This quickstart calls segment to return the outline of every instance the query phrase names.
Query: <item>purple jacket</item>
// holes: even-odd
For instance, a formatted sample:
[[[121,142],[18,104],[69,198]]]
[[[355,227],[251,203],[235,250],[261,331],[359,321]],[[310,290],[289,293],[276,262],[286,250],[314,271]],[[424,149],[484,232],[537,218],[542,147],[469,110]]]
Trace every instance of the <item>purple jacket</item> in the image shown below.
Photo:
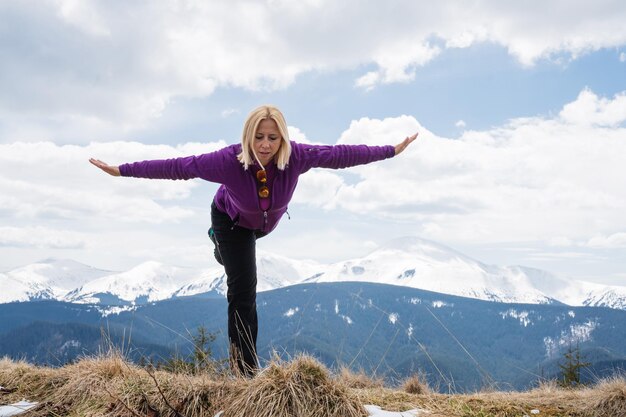
[[[158,179],[187,180],[193,178],[201,178],[205,180],[222,184],[213,199],[218,209],[228,214],[235,224],[250,229],[268,233],[273,230],[287,209],[296,187],[299,176],[312,168],[319,167],[337,169],[360,165],[393,157],[395,153],[394,146],[341,145],[327,146],[301,144],[291,141],[292,150],[288,165],[282,172],[272,163],[267,167],[270,204],[266,211],[261,208],[257,192],[258,188],[256,173],[259,167],[254,165],[245,170],[237,158],[241,148],[240,144],[231,145],[215,152],[194,156],[163,160],[145,161],[119,165],[121,176]]]

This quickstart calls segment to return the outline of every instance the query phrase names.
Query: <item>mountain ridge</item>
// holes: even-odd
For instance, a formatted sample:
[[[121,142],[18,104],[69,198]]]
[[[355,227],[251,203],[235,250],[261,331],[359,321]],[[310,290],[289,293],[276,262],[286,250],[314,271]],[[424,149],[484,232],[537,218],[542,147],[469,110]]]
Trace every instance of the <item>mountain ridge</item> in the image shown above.
[[[257,253],[258,279],[257,291],[261,292],[303,283],[342,282],[361,281],[421,289],[444,294],[508,303],[552,304],[559,303],[574,306],[588,306],[626,309],[626,287],[605,285],[564,279],[544,270],[517,265],[513,266],[488,265],[439,243],[416,237],[408,236],[392,240],[362,257],[328,264],[307,260],[297,260],[263,251]],[[119,272],[102,270],[70,260],[48,260],[0,273],[0,286],[11,289],[0,294],[0,303],[49,299],[78,303],[133,306],[182,296],[205,295],[223,296],[226,292],[226,280],[222,266],[203,269],[172,266],[155,261],[146,261],[126,271]],[[68,283],[73,279],[79,284],[72,287]]]

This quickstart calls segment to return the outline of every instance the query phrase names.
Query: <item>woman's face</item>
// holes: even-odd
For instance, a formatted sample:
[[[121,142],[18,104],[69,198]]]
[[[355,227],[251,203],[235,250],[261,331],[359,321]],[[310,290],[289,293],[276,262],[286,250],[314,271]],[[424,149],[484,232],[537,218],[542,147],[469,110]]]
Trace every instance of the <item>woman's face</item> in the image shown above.
[[[270,163],[278,151],[282,141],[279,129],[276,123],[273,119],[264,119],[259,123],[253,143],[253,147],[261,163],[265,166]]]

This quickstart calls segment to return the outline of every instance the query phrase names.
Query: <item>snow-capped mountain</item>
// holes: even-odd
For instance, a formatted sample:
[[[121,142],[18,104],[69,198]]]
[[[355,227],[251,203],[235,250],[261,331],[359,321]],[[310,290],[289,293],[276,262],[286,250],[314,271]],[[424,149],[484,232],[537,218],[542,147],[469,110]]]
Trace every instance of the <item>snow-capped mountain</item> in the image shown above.
[[[295,260],[262,251],[257,252],[258,283],[257,287],[260,292],[306,282],[362,281],[415,288],[447,294],[498,302],[542,304],[561,303],[573,306],[601,306],[626,310],[626,287],[596,284],[564,279],[546,271],[520,266],[501,266],[487,265],[437,243],[414,237],[395,239],[364,257],[327,265],[311,261]],[[199,269],[175,267],[151,261],[143,263],[125,272],[102,271],[71,261],[44,261],[0,274],[0,302],[23,301],[50,299],[80,303],[96,303],[114,305],[134,305],[177,297],[214,293],[222,295],[226,294],[226,278],[222,267]]]
[[[257,253],[257,292],[267,291],[300,283],[324,271],[325,266],[316,262],[307,260],[296,260],[259,250]],[[207,271],[202,277],[184,286],[177,291],[175,296],[185,296],[206,293],[214,291],[225,296],[227,290],[226,277],[222,267]]]
[[[618,286],[609,286],[597,285],[595,289],[589,292],[581,304],[586,306],[601,307],[608,307],[610,308],[626,310],[626,288]]]
[[[0,303],[49,299],[76,303],[118,305],[129,305],[142,304],[166,299],[214,292],[225,296],[227,287],[223,267],[204,269],[186,268],[168,265],[153,261],[147,261],[127,271],[117,272],[98,270],[70,260],[47,260],[22,267],[0,275]],[[266,291],[299,283],[323,270],[324,266],[312,261],[299,261],[260,251],[257,258],[257,288],[259,292]]]
[[[543,270],[519,266],[499,266],[487,265],[464,255],[452,249],[434,242],[414,237],[407,237],[394,240],[364,257],[331,265],[325,273],[311,281],[317,282],[362,281],[404,286],[442,293],[497,302],[541,304],[558,302],[574,306],[600,306],[621,309],[626,309],[626,287],[605,285],[565,279]]]
[[[199,271],[194,269],[171,266],[153,261],[147,261],[127,271],[109,275],[90,281],[63,296],[64,301],[81,303],[130,304],[151,302],[163,300],[172,297],[182,284],[198,277]]]
[[[61,299],[70,291],[95,279],[112,274],[112,271],[101,270],[70,260],[59,260],[50,259],[17,268],[0,275],[0,303],[5,303],[17,301],[27,301],[39,299]]]
[[[452,249],[434,242],[414,237],[407,237],[394,240],[364,257],[331,265],[325,273],[309,281],[312,282],[362,281],[410,287],[459,296],[508,303],[527,303],[534,304],[559,303],[575,306],[601,306],[619,309],[626,309],[626,287],[604,285],[564,279],[546,271],[522,266],[499,266],[487,265],[464,255]]]
[[[226,276],[223,268],[214,268],[216,269],[209,270],[200,277],[180,287],[173,295],[175,297],[181,297],[214,292],[221,295],[225,295],[227,286],[226,281]]]
[[[310,281],[317,282],[362,281],[410,287],[448,294],[499,302],[543,303],[552,303],[556,301],[552,296],[533,285],[533,281],[540,281],[533,276],[540,273],[546,278],[557,279],[544,271],[533,272],[517,267],[501,267],[485,265],[449,248],[427,240],[407,237],[395,240],[364,257],[331,265],[323,274]]]

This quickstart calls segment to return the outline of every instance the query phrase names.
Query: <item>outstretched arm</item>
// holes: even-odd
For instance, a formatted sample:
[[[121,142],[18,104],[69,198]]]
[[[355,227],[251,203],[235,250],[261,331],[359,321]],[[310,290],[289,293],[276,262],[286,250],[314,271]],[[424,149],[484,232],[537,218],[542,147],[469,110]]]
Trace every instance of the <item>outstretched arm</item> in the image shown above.
[[[415,133],[415,134],[409,137],[407,137],[399,144],[395,146],[395,155],[397,155],[404,151],[417,137],[419,133]]]
[[[109,165],[106,163],[97,159],[91,158],[88,161],[105,172],[110,175],[115,176],[121,176],[120,171],[118,166],[113,166]]]
[[[233,177],[232,173],[242,166],[235,156],[239,147],[232,145],[217,151],[193,156],[154,160],[148,160],[122,164],[117,166],[110,165],[98,159],[90,158],[90,163],[112,176],[117,176],[154,179],[187,180],[194,178],[201,178],[208,181],[225,184]]]
[[[298,166],[297,170],[301,173],[307,172],[310,169],[316,167],[338,169],[367,164],[372,162],[394,157],[405,150],[417,137],[417,133],[412,136],[406,138],[396,146],[392,145],[380,146],[356,145],[317,145],[301,144],[292,142],[292,152],[295,156],[294,161]]]

